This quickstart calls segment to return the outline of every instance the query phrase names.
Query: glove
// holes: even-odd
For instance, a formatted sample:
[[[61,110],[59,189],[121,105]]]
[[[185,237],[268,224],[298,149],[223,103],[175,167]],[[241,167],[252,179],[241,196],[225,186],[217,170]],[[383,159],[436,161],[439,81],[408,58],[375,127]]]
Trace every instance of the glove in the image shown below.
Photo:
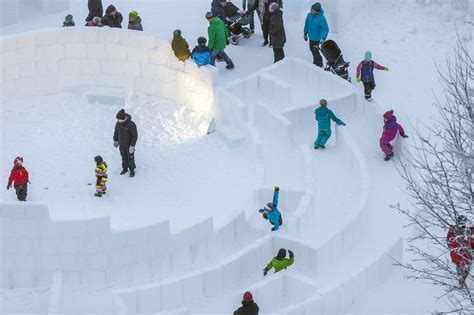
[[[266,276],[268,272],[268,270],[269,269],[265,268],[263,270],[263,275]]]
[[[388,67],[384,67],[385,72],[386,71],[389,71],[389,68]]]
[[[293,258],[294,258],[294,253],[290,250],[288,250],[289,255],[290,259]]]
[[[338,125],[345,126],[347,125],[345,123],[341,121],[341,122],[338,123]]]
[[[274,189],[276,192],[279,192],[279,188],[280,190],[279,186],[275,186]]]
[[[8,191],[12,186],[10,183],[6,185],[8,186],[6,187]]]
[[[308,40],[308,36],[305,32],[304,36],[304,40],[307,41]]]
[[[271,231],[276,231],[275,227],[273,227],[272,226]]]
[[[360,83],[361,81],[362,80],[358,77],[356,77],[356,83]]]
[[[400,136],[403,138],[408,138],[408,136],[404,133],[400,133]]]
[[[134,146],[130,146],[129,151],[130,154],[133,154],[135,150]]]
[[[259,209],[259,213],[263,213],[264,211],[264,209]]]
[[[118,141],[114,141],[114,146],[116,149],[119,145]]]

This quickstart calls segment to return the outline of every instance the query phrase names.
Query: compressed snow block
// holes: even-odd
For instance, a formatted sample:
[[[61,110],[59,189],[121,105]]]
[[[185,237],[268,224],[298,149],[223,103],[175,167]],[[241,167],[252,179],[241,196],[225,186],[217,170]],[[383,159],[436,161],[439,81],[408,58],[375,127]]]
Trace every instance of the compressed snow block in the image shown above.
[[[182,280],[183,291],[183,295],[184,303],[188,305],[202,298],[204,294],[204,277],[202,273],[198,273],[200,274],[195,274]]]
[[[86,45],[87,56],[88,58],[97,59],[106,59],[107,55],[106,54],[106,46],[102,44],[92,43],[90,43]]]
[[[33,286],[33,276],[32,271],[12,271],[14,272],[10,272],[10,288],[28,288]]]
[[[204,288],[204,293],[206,297],[212,297],[220,295],[224,287],[224,273],[223,269],[220,265],[219,267],[211,269],[206,270],[203,272]]]
[[[136,291],[128,291],[130,292],[122,293],[121,292],[120,297],[125,305],[128,314],[134,314],[138,312],[143,312],[139,307],[139,305],[143,305],[138,303],[139,299],[138,297],[140,293]]]
[[[13,24],[18,23],[19,19],[19,8],[18,1],[20,0],[8,0],[6,1],[0,1],[0,26],[2,27],[4,26]]]
[[[65,51],[63,46],[61,45],[50,45],[52,46],[37,47],[36,50],[36,55],[35,60],[38,61],[42,62],[47,61],[56,61],[65,57]]]
[[[139,313],[154,313],[162,311],[161,294],[161,286],[156,286],[158,287],[146,288],[148,289],[138,290],[136,293],[138,300],[136,312]],[[127,307],[128,313],[136,313],[133,311]]]
[[[17,50],[18,58],[18,63],[27,63],[35,61],[36,52],[36,48],[34,47],[29,47],[25,48],[22,48]]]
[[[353,278],[351,278],[341,285],[340,286],[341,293],[340,300],[341,309],[345,309],[351,305],[356,302],[356,286],[355,286]]]
[[[241,280],[241,264],[239,260],[240,259],[231,259],[233,260],[228,260],[222,263],[223,277],[223,285],[225,289],[228,289],[233,288],[238,281]]]
[[[49,46],[56,45],[59,41],[59,32],[56,30],[45,30],[35,33],[35,46]]]
[[[71,43],[66,45],[65,50],[65,57],[67,58],[71,58],[82,59],[87,57],[87,47],[85,43]]]
[[[3,68],[8,66],[15,65],[18,63],[18,54],[15,52],[11,51],[7,51],[0,54],[0,66]]]
[[[183,288],[182,281],[177,280],[164,284],[161,289],[162,305],[163,310],[167,310],[175,308],[182,306],[184,302],[183,293]]]
[[[23,63],[19,65],[19,73],[20,77],[24,78],[25,77],[31,77],[36,76],[37,72],[36,68],[36,64],[33,62],[29,62],[27,63]]]
[[[120,45],[116,44],[109,44],[111,45],[106,45],[106,49],[107,59],[110,60],[119,60],[123,61],[127,59],[127,50],[128,50],[127,46]]]
[[[132,264],[130,265],[131,275],[130,275],[132,283],[141,283],[148,282],[151,277],[150,263],[149,265],[148,263],[141,261],[143,262]]]
[[[98,33],[102,30],[96,27],[87,27],[81,29],[81,43],[90,44],[95,44],[100,43]]]
[[[339,313],[340,307],[340,292],[339,288],[335,288],[324,294],[322,294],[323,309],[323,313],[326,314],[334,314]]]
[[[13,64],[11,65],[10,65],[2,67],[3,69],[3,76],[9,80],[14,80],[19,78],[20,76],[20,66],[17,64]]]
[[[133,36],[138,37],[139,42],[139,46],[148,50],[156,48],[158,45],[158,43],[156,37],[148,35],[140,34],[136,35]]]
[[[148,54],[147,50],[144,49],[138,46],[139,47],[130,46],[129,44],[127,51],[126,57],[128,61],[131,61],[143,63],[147,64],[148,62]]]

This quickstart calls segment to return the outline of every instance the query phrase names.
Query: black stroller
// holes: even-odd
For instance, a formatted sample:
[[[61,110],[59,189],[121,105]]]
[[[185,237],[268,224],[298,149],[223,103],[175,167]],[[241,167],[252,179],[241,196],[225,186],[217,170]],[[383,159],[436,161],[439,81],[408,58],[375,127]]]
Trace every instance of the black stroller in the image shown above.
[[[227,17],[228,22],[229,36],[229,42],[234,45],[238,45],[239,41],[242,36],[245,38],[251,38],[252,34],[251,30],[245,25],[249,25],[250,21],[249,15],[241,14],[237,14],[228,18]]]
[[[335,74],[348,81],[351,82],[351,78],[349,76],[348,72],[349,62],[345,62],[342,54],[340,49],[335,41],[331,40],[325,40],[321,46],[320,49],[327,61],[325,69],[326,71],[330,71]]]

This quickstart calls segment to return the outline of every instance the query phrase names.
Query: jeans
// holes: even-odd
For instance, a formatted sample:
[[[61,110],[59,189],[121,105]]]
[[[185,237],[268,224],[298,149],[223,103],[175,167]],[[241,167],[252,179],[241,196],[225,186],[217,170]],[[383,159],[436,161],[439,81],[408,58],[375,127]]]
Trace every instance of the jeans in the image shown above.
[[[319,47],[320,42],[318,41],[311,41],[310,39],[309,43],[309,47],[312,53],[313,57],[313,64],[314,64],[320,67],[323,67],[323,60],[320,54]]]
[[[215,62],[217,54],[218,54],[223,58],[227,65],[228,65],[232,64],[232,60],[229,57],[225,52],[224,50],[213,50],[211,54],[211,60],[210,64],[214,66],[215,66]]]

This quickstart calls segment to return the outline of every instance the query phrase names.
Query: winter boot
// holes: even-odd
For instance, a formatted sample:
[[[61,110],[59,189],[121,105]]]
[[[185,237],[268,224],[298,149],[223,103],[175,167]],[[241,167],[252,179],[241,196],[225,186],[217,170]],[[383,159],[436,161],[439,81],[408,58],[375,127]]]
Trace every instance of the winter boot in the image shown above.
[[[128,169],[123,169],[120,174],[121,175],[122,175],[128,172]]]
[[[97,191],[94,195],[97,197],[102,197],[102,194],[98,192]]]
[[[135,171],[134,170],[130,170],[130,177],[134,177],[135,175]]]
[[[317,145],[313,147],[315,148],[314,149],[316,150],[320,147]]]
[[[325,146],[323,145],[318,146],[322,149],[325,149]]]
[[[392,158],[394,158],[392,157],[394,156],[392,152],[391,154],[386,156],[384,159],[384,161],[388,161]]]
[[[269,43],[266,39],[262,44],[261,46],[263,47],[268,45]]]
[[[232,62],[226,66],[227,67],[225,68],[230,70],[235,68],[234,64]]]

